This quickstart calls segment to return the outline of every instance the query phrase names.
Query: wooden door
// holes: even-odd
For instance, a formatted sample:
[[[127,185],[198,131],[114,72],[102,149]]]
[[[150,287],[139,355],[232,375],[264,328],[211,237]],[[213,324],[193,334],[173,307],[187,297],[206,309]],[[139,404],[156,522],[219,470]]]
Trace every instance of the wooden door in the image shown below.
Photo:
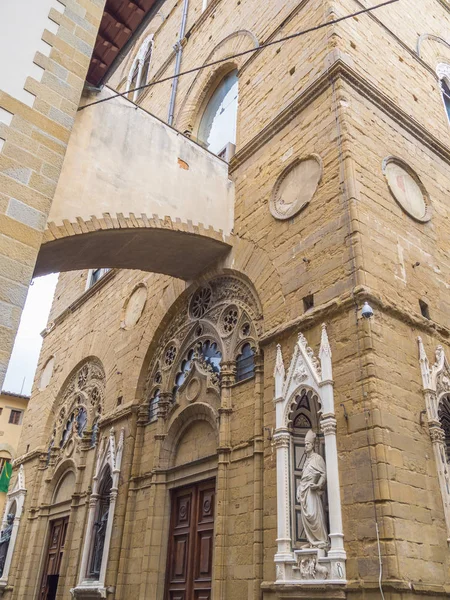
[[[214,521],[215,507],[215,480],[211,480],[187,487],[174,490],[172,494],[170,533],[167,566],[166,600],[211,600]]]
[[[59,580],[61,563],[65,545],[68,521],[68,517],[56,520],[50,522],[50,532],[46,559],[40,589],[39,600],[55,600]]]

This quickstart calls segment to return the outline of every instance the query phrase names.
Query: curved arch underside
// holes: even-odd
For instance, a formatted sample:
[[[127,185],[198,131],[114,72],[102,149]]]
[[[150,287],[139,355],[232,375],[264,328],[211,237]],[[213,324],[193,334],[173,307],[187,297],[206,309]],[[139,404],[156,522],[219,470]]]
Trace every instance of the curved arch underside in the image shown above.
[[[220,233],[207,229],[202,236],[197,226],[181,226],[177,229],[145,227],[138,227],[115,229],[103,229],[77,235],[68,235],[57,238],[52,235],[53,240],[44,242],[40,250],[35,269],[34,276],[40,276],[48,273],[104,267],[139,270],[164,274],[185,280],[195,279],[207,268],[225,255],[230,249],[230,245],[224,241]]]

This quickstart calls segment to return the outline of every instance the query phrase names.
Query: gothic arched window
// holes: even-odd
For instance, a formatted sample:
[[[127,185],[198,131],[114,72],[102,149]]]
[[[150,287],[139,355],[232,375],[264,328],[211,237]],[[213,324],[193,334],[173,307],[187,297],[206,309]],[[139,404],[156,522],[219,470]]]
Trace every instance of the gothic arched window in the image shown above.
[[[439,78],[439,82],[442,99],[446,110],[448,120],[450,121],[450,65],[444,63],[440,63],[437,68],[437,73]]]
[[[147,84],[153,47],[153,36],[149,36],[142,44],[134,60],[127,79],[127,90],[129,90],[128,98],[133,101],[136,101],[138,97],[144,90],[140,90],[132,91],[136,88]]]
[[[242,381],[250,378],[254,376],[255,363],[254,359],[255,353],[249,342],[242,347],[241,353],[238,356],[236,360],[236,382]]]
[[[100,576],[106,533],[110,505],[112,482],[111,472],[109,466],[104,471],[99,489],[99,493],[97,501],[96,512],[93,528],[92,545],[88,571],[87,575],[89,579],[98,580]]]
[[[201,118],[198,133],[199,142],[212,152],[219,155],[223,158],[227,159],[227,149],[229,144],[236,145],[236,134],[238,99],[238,77],[237,70],[233,70],[222,79],[216,88],[208,102]]]
[[[160,398],[160,390],[156,389],[153,394],[152,398],[150,399],[149,406],[149,411],[148,415],[149,417],[149,421],[153,421],[157,419],[158,415],[158,410]]]

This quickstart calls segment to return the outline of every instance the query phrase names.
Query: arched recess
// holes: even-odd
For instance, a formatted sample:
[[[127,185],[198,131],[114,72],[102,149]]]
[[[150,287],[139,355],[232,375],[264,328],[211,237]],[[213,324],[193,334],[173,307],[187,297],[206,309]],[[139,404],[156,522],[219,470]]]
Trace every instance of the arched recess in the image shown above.
[[[75,472],[71,470],[67,470],[59,480],[56,485],[53,495],[52,500],[52,504],[58,504],[62,502],[67,502],[71,501],[71,498],[75,488],[76,480]]]
[[[86,443],[93,446],[96,440],[92,433],[104,410],[105,386],[105,371],[102,363],[97,357],[89,356],[77,364],[66,378],[52,406],[45,430],[47,454],[46,467],[57,465],[65,459],[76,455],[75,450],[87,435]]]
[[[229,72],[242,67],[251,55],[233,58],[217,66],[201,70],[192,83],[176,114],[175,126],[179,131],[193,133],[198,126],[202,111],[209,97],[221,79]],[[206,59],[203,64],[207,64],[214,61],[229,57],[244,51],[259,47],[258,40],[252,32],[245,30],[240,30],[224,38],[212,51]]]
[[[75,491],[76,481],[76,465],[73,459],[65,459],[56,468],[50,483],[47,487],[45,494],[46,502],[50,505],[61,502],[68,502]]]
[[[169,427],[167,435],[161,447],[160,460],[160,468],[165,469],[174,466],[178,446],[180,441],[188,429],[195,423],[201,421],[206,421],[216,436],[217,446],[219,441],[218,428],[217,430],[218,414],[213,408],[206,404],[199,402],[185,408],[182,412],[177,415]]]
[[[443,37],[433,34],[426,33],[420,36],[417,43],[417,52],[418,56],[432,68],[435,73],[439,64],[442,63],[450,64],[450,43],[446,41]]]

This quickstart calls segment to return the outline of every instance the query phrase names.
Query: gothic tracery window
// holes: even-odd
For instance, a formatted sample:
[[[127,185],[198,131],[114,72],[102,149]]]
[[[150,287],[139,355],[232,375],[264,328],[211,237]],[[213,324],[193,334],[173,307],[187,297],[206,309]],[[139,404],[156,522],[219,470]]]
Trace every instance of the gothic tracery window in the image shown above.
[[[160,399],[160,390],[156,389],[153,394],[152,398],[150,399],[149,406],[149,420],[150,422],[155,420],[158,416],[158,410]]]
[[[260,315],[256,299],[245,283],[231,276],[221,276],[194,290],[162,336],[150,367],[146,385],[146,396],[148,400],[149,422],[156,419],[161,413],[157,410],[161,393],[169,394],[175,403],[180,392],[188,382],[194,370],[207,379],[209,389],[214,389],[220,395],[222,365],[224,361],[237,363],[237,371],[236,382],[253,376],[259,324]]]
[[[133,101],[137,100],[139,96],[144,90],[133,90],[144,85],[148,82],[148,78],[153,48],[153,36],[149,35],[143,42],[134,60],[128,76],[127,83],[128,98]]]
[[[72,374],[59,394],[55,407],[56,421],[51,429],[52,433],[49,441],[47,457],[47,465],[50,464],[53,450],[69,452],[73,451],[73,444],[82,439],[85,432],[91,430],[91,447],[95,447],[96,439],[96,429],[103,410],[103,405],[105,374],[102,366],[95,358],[86,361],[77,369]]]
[[[255,353],[249,342],[243,346],[241,353],[238,356],[236,362],[236,382],[243,381],[250,378],[254,375],[255,362],[254,361]]]

